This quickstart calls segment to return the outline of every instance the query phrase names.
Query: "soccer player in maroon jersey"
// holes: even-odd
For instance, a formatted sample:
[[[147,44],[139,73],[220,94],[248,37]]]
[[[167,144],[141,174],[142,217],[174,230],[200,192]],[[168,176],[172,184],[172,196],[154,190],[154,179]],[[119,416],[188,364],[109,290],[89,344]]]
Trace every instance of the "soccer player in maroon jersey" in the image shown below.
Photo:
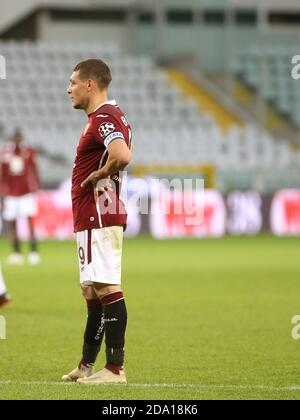
[[[12,143],[5,145],[1,153],[1,192],[4,197],[3,204],[3,219],[9,223],[13,246],[13,253],[8,258],[8,262],[12,264],[22,264],[24,261],[24,257],[21,252],[21,245],[17,230],[17,220],[21,217],[27,218],[29,227],[31,240],[30,241],[31,251],[28,256],[29,263],[37,265],[40,261],[40,257],[38,253],[33,218],[37,212],[37,202],[36,193],[40,186],[40,182],[36,158],[36,153],[34,149],[23,143],[23,135],[18,128],[14,134]]]
[[[120,172],[124,170],[131,160],[131,129],[126,117],[114,100],[108,101],[108,88],[112,79],[109,67],[101,60],[91,59],[77,64],[71,76],[68,91],[74,108],[84,110],[88,117],[88,121],[79,141],[72,179],[72,200],[74,223],[74,230],[77,236],[78,253],[81,285],[83,295],[87,303],[88,315],[84,338],[82,358],[77,368],[61,379],[65,381],[76,381],[83,384],[127,383],[124,368],[124,356],[125,334],[127,322],[127,312],[123,293],[121,287],[121,264],[123,231],[128,217],[123,204],[119,197],[122,181]],[[104,333],[106,348],[106,366],[99,373],[94,373],[94,364],[99,352]]]

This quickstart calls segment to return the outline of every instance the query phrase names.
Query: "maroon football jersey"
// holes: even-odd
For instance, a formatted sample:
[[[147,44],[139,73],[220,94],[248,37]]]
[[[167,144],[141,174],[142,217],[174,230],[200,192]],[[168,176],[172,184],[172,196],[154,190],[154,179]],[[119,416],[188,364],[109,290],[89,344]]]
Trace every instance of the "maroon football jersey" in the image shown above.
[[[74,231],[77,232],[89,229],[95,229],[118,225],[126,225],[127,219],[127,215],[123,203],[120,199],[121,179],[119,172],[111,176],[114,192],[109,192],[111,203],[104,199],[103,193],[99,192],[98,202],[95,201],[92,183],[81,189],[81,184],[91,173],[103,167],[108,159],[108,152],[107,148],[111,142],[117,139],[123,139],[130,148],[131,142],[131,129],[124,114],[118,106],[115,101],[108,101],[103,104],[95,111],[88,116],[88,122],[81,136],[77,149],[77,153],[72,176],[72,202],[74,225]]]
[[[39,176],[36,161],[36,154],[34,150],[22,143],[18,148],[12,143],[4,146],[3,150],[1,152],[1,193],[5,196],[22,196],[37,191],[40,185]]]

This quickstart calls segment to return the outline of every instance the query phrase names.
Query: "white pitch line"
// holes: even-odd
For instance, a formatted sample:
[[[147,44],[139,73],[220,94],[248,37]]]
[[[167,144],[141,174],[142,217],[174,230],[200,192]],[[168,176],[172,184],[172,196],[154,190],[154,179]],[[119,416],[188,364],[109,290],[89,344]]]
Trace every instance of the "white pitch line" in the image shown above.
[[[204,384],[174,384],[162,383],[160,384],[129,384],[125,385],[126,387],[137,388],[180,388],[178,389],[190,388],[202,390],[247,390],[251,391],[252,390],[279,391],[300,391],[300,386],[286,386],[280,387],[264,385],[226,385],[210,384],[212,385]],[[26,386],[35,385],[50,385],[54,386],[58,385],[63,386],[78,386],[72,382],[68,383],[62,382],[38,381],[7,381],[0,381],[0,385],[22,385]],[[106,386],[114,386],[114,384],[110,384],[106,384]],[[116,385],[125,387],[121,384],[120,384],[115,384]]]

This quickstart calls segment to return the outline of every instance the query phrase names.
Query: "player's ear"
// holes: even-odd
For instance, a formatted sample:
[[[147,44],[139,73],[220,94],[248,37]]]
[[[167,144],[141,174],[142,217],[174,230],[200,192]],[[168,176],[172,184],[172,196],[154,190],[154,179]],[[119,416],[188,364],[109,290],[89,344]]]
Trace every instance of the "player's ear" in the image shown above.
[[[87,89],[89,93],[92,89],[93,84],[93,80],[92,79],[88,79],[87,82]]]

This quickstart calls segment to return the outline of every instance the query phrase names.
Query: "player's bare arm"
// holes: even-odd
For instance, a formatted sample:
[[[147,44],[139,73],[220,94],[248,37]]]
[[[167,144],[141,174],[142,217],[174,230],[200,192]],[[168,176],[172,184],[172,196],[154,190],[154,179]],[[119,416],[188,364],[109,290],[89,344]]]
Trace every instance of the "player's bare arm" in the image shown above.
[[[112,175],[119,171],[123,171],[130,162],[131,158],[131,152],[124,140],[120,139],[112,142],[108,147],[109,156],[107,162],[104,167],[97,171],[92,172],[82,183],[81,186],[83,188],[91,182],[93,185],[95,187],[99,180],[108,178]]]

